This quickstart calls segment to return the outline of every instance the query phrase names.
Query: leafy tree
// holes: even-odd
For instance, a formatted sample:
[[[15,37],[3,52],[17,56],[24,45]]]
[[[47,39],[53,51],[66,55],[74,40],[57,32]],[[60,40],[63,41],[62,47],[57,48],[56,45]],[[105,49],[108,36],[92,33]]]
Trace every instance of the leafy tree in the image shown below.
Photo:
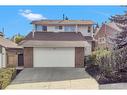
[[[126,46],[127,46],[127,12],[124,13],[126,14],[120,15],[110,16],[112,17],[108,19],[112,20],[110,21],[116,23],[116,24],[121,30],[121,32],[116,35],[118,36],[114,39],[112,40],[115,42],[116,46],[115,48],[118,49],[122,48]]]
[[[14,35],[11,39],[13,41],[18,44],[20,42],[24,39],[24,36],[19,34],[18,35]]]

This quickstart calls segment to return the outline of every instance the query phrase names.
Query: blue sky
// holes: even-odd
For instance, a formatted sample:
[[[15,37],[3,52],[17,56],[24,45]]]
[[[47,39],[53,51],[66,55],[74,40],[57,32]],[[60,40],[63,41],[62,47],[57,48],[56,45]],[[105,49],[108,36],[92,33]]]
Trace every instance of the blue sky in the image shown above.
[[[126,9],[127,9],[126,7],[116,6],[0,6],[0,31],[2,31],[2,27],[4,27],[5,31],[4,34],[5,32],[6,37],[11,37],[16,34],[19,33],[23,35],[29,34],[28,33],[32,30],[30,22],[33,20],[44,19],[62,19],[62,15],[65,14],[69,19],[84,20],[92,20],[97,23],[101,24],[102,22],[107,21],[110,16],[112,15],[119,14],[123,14]]]

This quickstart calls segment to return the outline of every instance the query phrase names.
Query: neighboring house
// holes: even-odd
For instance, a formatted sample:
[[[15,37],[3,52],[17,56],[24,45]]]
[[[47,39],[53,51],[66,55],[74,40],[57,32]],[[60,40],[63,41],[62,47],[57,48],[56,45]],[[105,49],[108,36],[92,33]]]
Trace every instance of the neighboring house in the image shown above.
[[[118,33],[120,33],[120,31],[121,31],[115,23],[111,22],[110,23],[106,23],[102,24],[102,25],[99,29],[98,31],[97,29],[97,33],[96,31],[94,38],[96,41],[96,49],[113,49],[113,48],[115,45],[112,40],[113,39],[117,37]]]
[[[13,42],[9,40],[4,38],[2,33],[0,31],[0,68],[4,68],[8,66],[9,65],[17,66],[21,64],[17,64],[19,63],[18,60],[18,55],[21,56],[19,55],[23,53],[23,52],[22,48]]]
[[[84,67],[84,46],[88,44],[87,41],[84,40],[84,36],[79,32],[47,32],[37,31],[35,32],[30,32],[20,44],[20,45],[24,47],[24,67],[30,68],[33,67]]]
[[[89,39],[88,40],[88,45],[87,45],[85,49],[87,52],[85,52],[85,56],[90,55],[92,51],[91,52],[92,48],[91,50],[92,46],[92,41],[90,41],[91,40],[94,35],[94,25],[95,23],[93,21],[89,20],[42,20],[38,21],[33,21],[32,23],[33,27],[33,31],[38,32],[38,31],[49,32],[81,32],[84,37],[84,38],[92,38],[90,40]],[[86,40],[87,40],[87,39],[84,39]]]

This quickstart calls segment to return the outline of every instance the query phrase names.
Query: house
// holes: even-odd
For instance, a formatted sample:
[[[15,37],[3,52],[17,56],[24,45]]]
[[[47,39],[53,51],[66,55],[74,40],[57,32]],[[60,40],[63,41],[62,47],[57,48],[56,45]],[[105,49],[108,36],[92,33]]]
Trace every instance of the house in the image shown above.
[[[96,41],[96,49],[105,49],[112,50],[115,45],[113,41],[112,40],[117,37],[118,33],[120,33],[121,29],[119,29],[119,27],[113,22],[108,22],[110,23],[106,23],[102,24],[102,25],[95,34],[94,38]]]
[[[19,63],[20,58],[17,57],[20,57],[20,53],[22,57],[23,51],[22,47],[19,46],[13,42],[5,38],[4,37],[1,31],[0,33],[0,68],[4,68],[11,65],[15,66],[19,66],[21,61]]]
[[[35,67],[81,67],[79,68],[84,67],[84,48],[86,44],[87,46],[87,41],[84,40],[84,36],[80,33],[82,32],[47,32],[38,31],[34,32],[30,32],[24,39],[20,44],[23,48],[24,46],[24,67],[28,68]]]
[[[36,32],[40,31],[47,32],[81,32],[84,37],[84,39],[88,42],[85,48],[86,52],[85,51],[85,56],[90,55],[93,49],[93,43],[92,39],[93,41],[94,31],[94,25],[95,23],[93,21],[89,20],[41,20],[37,21],[33,21],[31,24],[33,25],[33,30]]]

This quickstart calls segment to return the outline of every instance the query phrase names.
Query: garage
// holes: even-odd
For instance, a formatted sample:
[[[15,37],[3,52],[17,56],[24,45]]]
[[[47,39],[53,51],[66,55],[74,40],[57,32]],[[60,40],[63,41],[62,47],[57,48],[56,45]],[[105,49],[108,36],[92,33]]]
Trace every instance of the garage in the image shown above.
[[[36,32],[35,31],[34,36],[32,32],[29,34],[28,34],[20,44],[23,48],[24,46],[24,66],[25,68],[42,67],[73,67],[80,68],[84,67],[84,49],[86,41],[84,41],[84,38],[81,33],[69,32],[60,32],[56,33],[52,32]]]
[[[33,48],[33,56],[34,54],[33,59],[33,67],[75,67],[75,48]]]

